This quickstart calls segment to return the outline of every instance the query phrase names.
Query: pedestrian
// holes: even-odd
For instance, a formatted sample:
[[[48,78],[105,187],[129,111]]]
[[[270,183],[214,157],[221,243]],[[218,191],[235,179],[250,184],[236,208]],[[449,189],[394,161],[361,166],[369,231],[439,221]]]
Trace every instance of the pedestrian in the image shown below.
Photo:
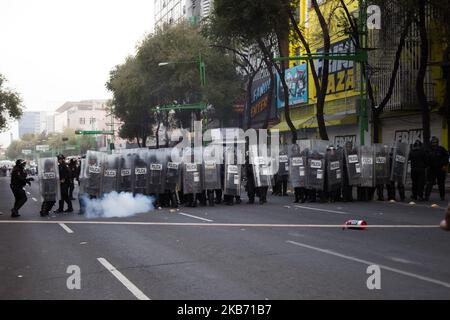
[[[61,198],[59,201],[59,206],[55,213],[69,212],[73,212],[72,202],[69,197],[70,177],[70,172],[68,167],[65,161],[64,155],[60,154],[58,157],[58,165],[60,184]],[[68,209],[64,211],[64,203],[67,203]]]
[[[34,178],[27,178],[27,174],[25,169],[26,161],[22,159],[18,159],[15,166],[13,168],[11,174],[11,182],[10,187],[13,193],[15,199],[14,206],[11,210],[11,217],[20,217],[19,211],[22,206],[26,203],[27,199],[26,193],[24,188],[27,184],[31,186],[31,181],[34,181]]]
[[[412,188],[412,192],[411,199],[416,200],[423,201],[425,182],[425,177],[426,169],[429,165],[427,156],[425,151],[420,140],[416,140],[413,145],[412,149],[409,156],[409,160],[411,161],[411,172]]]
[[[445,183],[448,167],[449,159],[449,155],[447,151],[443,146],[439,146],[439,140],[437,137],[433,136],[431,140],[431,147],[428,151],[429,162],[430,164],[427,174],[427,184],[425,198],[428,202],[433,187],[437,181],[441,201],[445,201]]]

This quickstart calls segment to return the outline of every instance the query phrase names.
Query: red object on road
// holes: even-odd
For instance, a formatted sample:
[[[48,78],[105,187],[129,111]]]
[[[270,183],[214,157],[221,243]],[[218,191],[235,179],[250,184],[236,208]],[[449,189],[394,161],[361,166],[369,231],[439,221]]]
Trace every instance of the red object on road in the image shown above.
[[[349,220],[345,222],[343,229],[352,229],[363,230],[366,228],[367,224],[367,222],[363,220]]]

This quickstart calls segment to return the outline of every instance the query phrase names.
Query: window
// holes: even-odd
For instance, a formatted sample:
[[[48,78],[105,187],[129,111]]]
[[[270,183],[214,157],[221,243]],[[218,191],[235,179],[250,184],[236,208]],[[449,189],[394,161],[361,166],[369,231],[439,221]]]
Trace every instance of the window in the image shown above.
[[[95,124],[96,122],[96,118],[90,118],[89,120],[89,124]]]
[[[84,125],[85,123],[85,118],[79,118],[79,123],[80,125]]]

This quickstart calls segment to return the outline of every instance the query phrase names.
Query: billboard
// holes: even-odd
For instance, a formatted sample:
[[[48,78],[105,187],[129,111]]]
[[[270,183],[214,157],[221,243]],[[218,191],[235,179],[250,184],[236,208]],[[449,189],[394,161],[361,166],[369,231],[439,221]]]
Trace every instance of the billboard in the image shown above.
[[[329,70],[327,94],[335,94],[348,91],[351,91],[355,89],[354,76],[354,62],[349,60],[329,60]],[[356,51],[354,45],[351,39],[345,39],[347,40],[340,41],[331,45],[330,54],[352,54]],[[322,59],[314,60],[314,66],[317,72],[319,78],[321,80],[324,60]],[[313,89],[313,97],[316,98],[315,86]],[[318,53],[323,53],[323,48],[316,51]]]
[[[270,73],[267,69],[264,68],[258,72],[253,81],[251,91],[251,102],[250,106],[246,106],[246,108],[250,108],[249,113],[251,123],[251,127],[256,129],[261,127],[265,122],[268,116],[269,121],[277,118],[277,114],[276,110],[275,101],[276,97],[274,93],[273,97],[272,104],[269,103],[269,93],[271,84]],[[245,113],[245,121],[247,116]],[[273,72],[276,73],[275,69]]]
[[[308,64],[303,64],[289,69],[285,70],[285,77],[289,91],[289,104],[290,106],[302,103],[308,103]],[[285,104],[284,103],[284,92],[279,76],[277,78],[277,108],[283,108]]]

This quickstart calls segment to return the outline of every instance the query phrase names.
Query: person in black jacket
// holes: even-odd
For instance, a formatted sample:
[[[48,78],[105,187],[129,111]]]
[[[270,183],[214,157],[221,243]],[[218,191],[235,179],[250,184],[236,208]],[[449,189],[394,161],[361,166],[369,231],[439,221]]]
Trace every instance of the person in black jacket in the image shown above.
[[[65,162],[65,158],[62,154],[58,156],[58,160],[59,164],[58,164],[60,183],[61,196],[61,200],[59,200],[59,206],[56,213],[69,212],[73,212],[72,202],[69,197],[70,178],[71,176],[70,170]],[[64,202],[66,202],[68,206],[68,210],[64,210]]]
[[[70,173],[69,184],[69,199],[71,200],[75,200],[73,196],[73,193],[75,185],[74,182],[76,178],[77,180],[77,172],[78,168],[77,167],[77,163],[75,159],[71,159],[69,163],[68,168]]]
[[[439,146],[439,141],[437,137],[432,137],[431,142],[431,147],[428,151],[429,162],[430,164],[428,171],[428,175],[425,198],[428,201],[433,187],[436,183],[436,179],[439,188],[440,198],[442,201],[445,200],[445,183],[448,167],[449,159],[449,155],[447,151],[443,146]]]
[[[25,168],[26,160],[18,159],[11,173],[11,182],[10,187],[13,193],[15,200],[14,206],[11,210],[11,217],[20,217],[19,211],[22,206],[26,203],[27,197],[24,188],[26,184],[31,185],[31,181],[35,180],[32,178],[27,178],[27,174]]]
[[[425,177],[426,169],[429,165],[427,156],[425,151],[420,140],[416,140],[413,146],[409,156],[409,160],[411,161],[411,170],[412,190],[412,194],[411,199],[416,200],[423,201],[425,181]]]

